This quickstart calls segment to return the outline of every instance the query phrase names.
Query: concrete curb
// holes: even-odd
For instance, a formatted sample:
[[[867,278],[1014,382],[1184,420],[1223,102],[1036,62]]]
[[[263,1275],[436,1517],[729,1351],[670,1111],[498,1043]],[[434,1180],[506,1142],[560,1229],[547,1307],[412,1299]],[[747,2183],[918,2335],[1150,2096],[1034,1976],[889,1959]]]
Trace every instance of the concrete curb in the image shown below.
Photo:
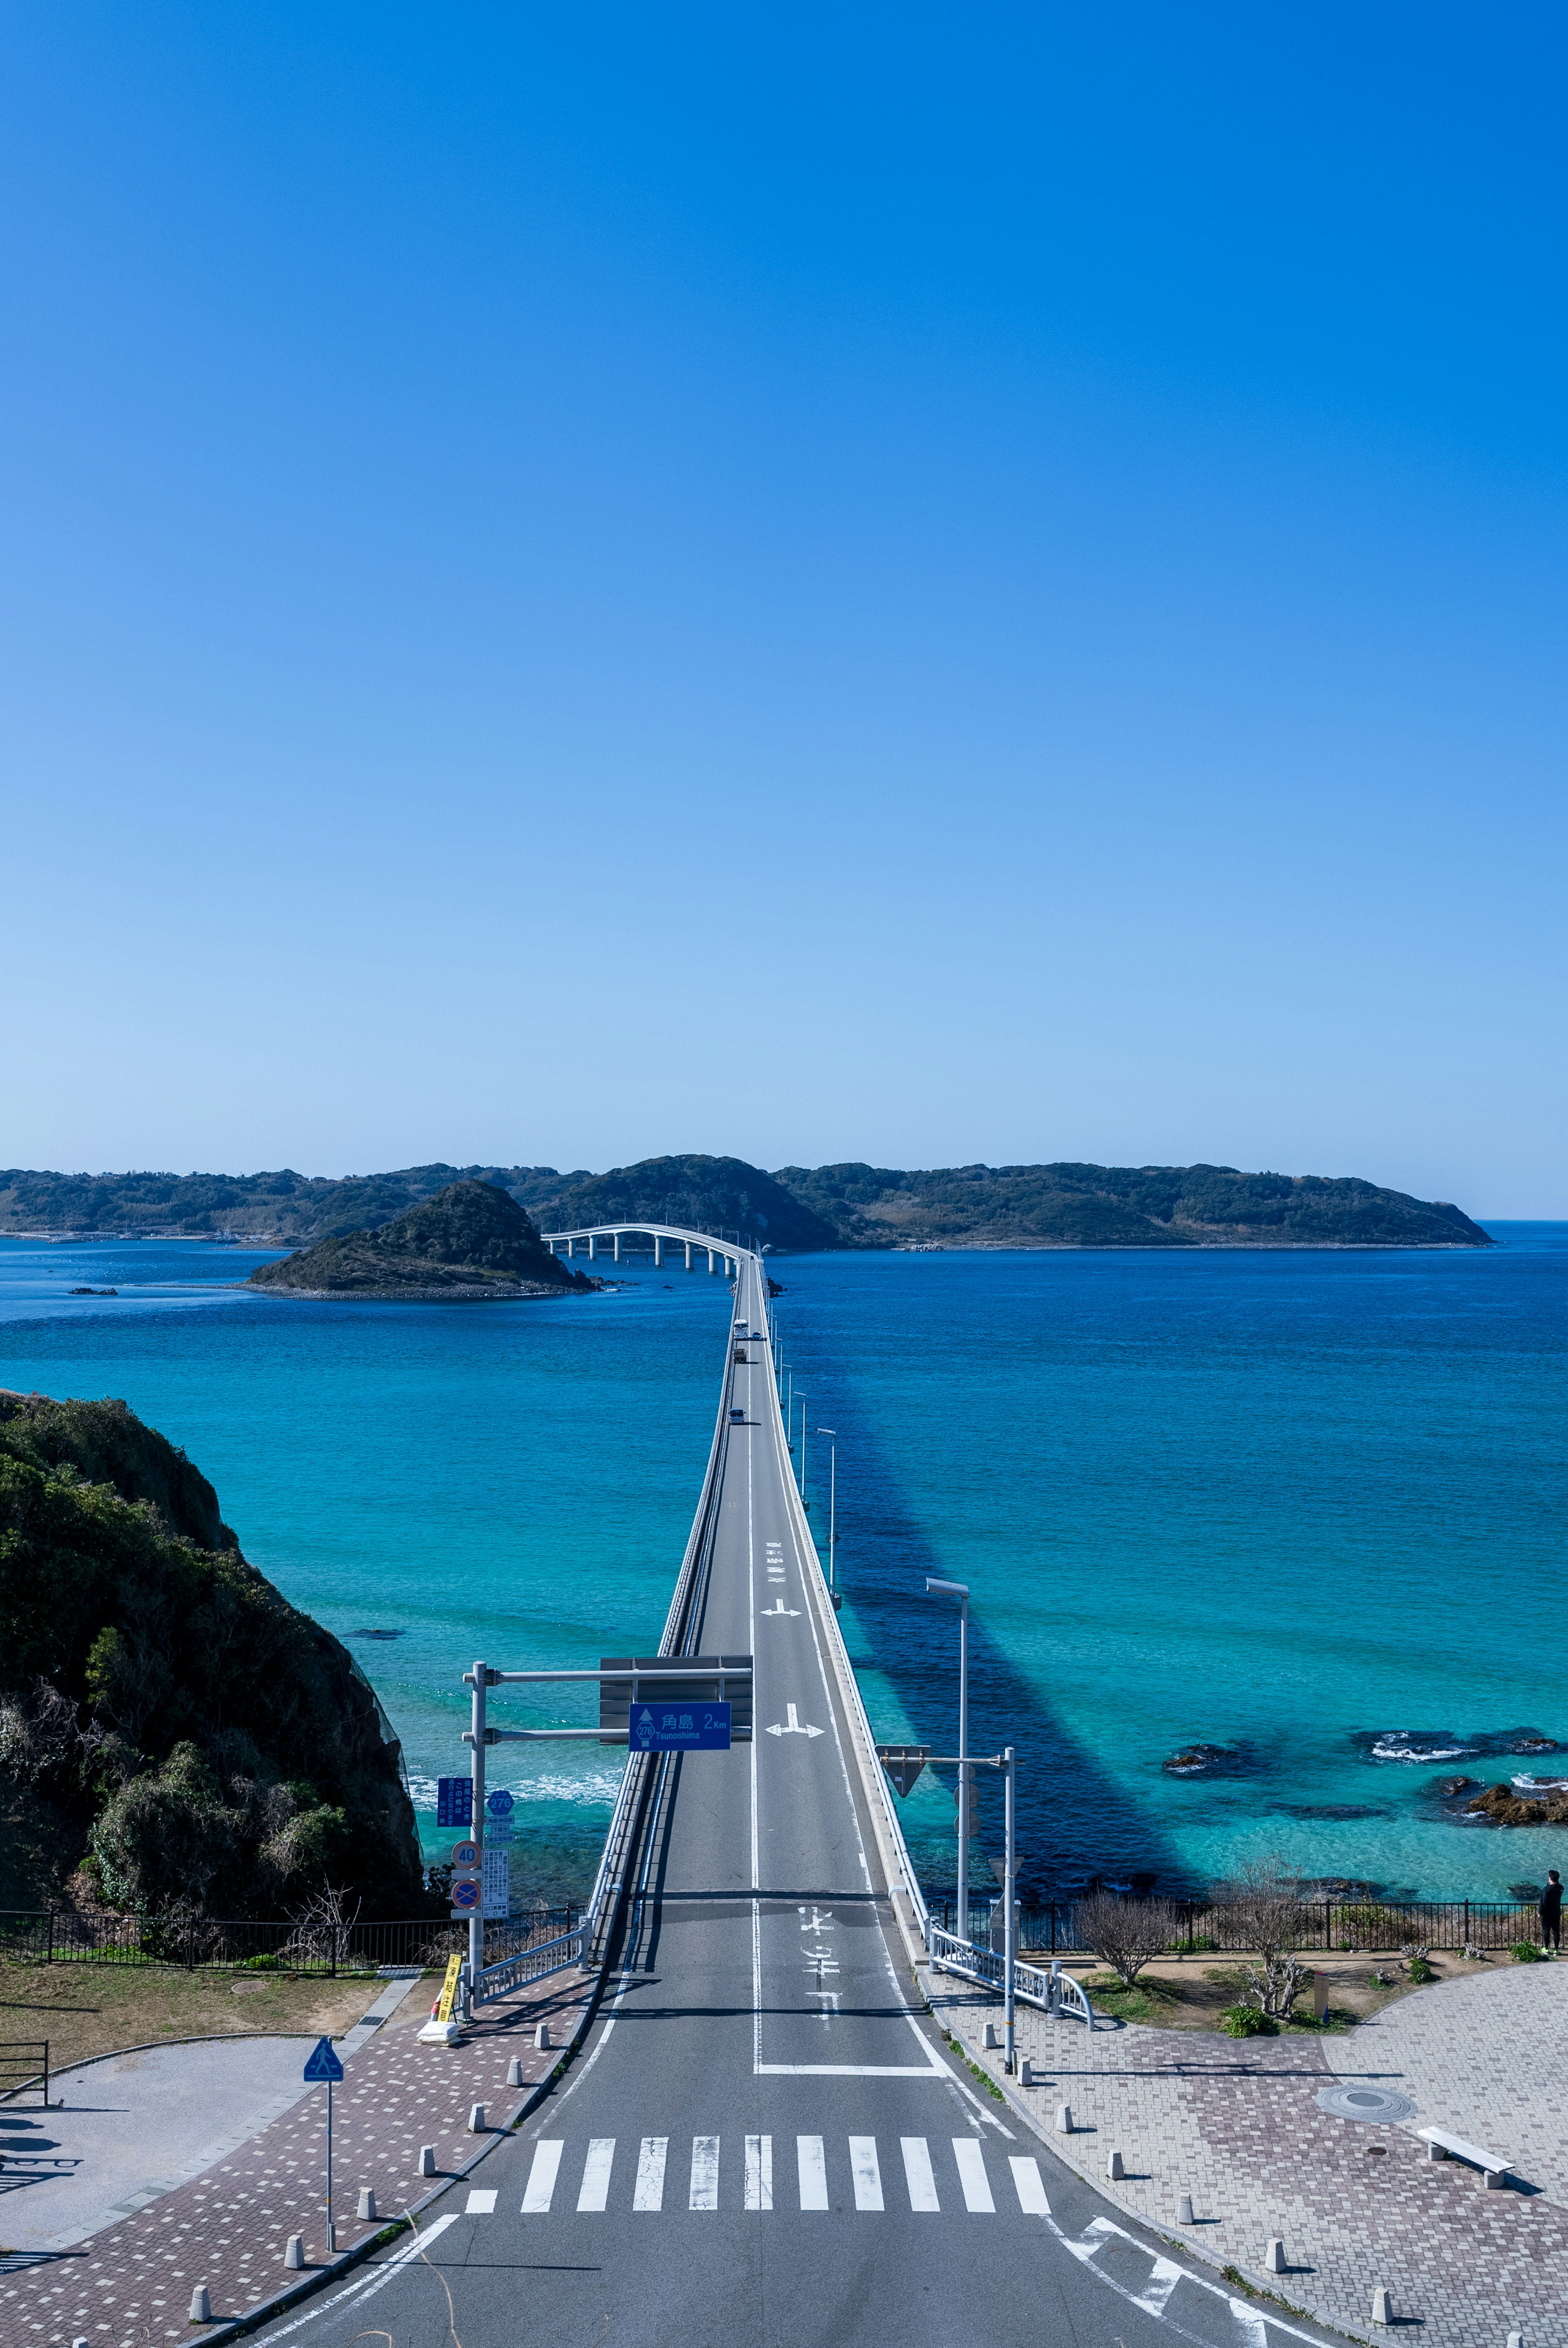
[[[565,2063],[574,2057],[597,2014],[603,1993],[603,1971],[570,2042],[562,2050],[562,2060],[530,2089],[507,2119],[487,2133],[487,2138],[461,2166],[437,2181],[430,2191],[395,2217],[389,2217],[386,2225],[358,2246],[307,2274],[304,2279],[251,2307],[242,2314],[204,2331],[191,2325],[190,2337],[202,2348],[221,2348],[221,2343],[239,2339],[344,2277],[408,2229],[409,2223],[463,2179],[538,2106],[556,2085]]]

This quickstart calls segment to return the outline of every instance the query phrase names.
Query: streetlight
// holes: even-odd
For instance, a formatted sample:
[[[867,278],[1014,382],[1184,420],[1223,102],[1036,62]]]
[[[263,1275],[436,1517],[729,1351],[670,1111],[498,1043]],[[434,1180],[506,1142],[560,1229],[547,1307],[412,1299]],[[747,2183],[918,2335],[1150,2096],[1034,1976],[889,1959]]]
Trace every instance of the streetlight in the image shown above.
[[[957,1598],[959,1604],[960,1638],[959,1649],[958,1779],[958,1809],[957,1937],[965,1942],[969,1939],[968,1876],[970,1806],[970,1770],[968,1759],[967,1638],[969,1587],[940,1578],[927,1576],[927,1594]]]
[[[793,1366],[786,1362],[782,1365],[786,1378],[786,1448],[793,1454],[794,1447]]]
[[[830,1437],[830,1498],[829,1555],[830,1593],[835,1594],[835,1430],[819,1426],[818,1433]]]

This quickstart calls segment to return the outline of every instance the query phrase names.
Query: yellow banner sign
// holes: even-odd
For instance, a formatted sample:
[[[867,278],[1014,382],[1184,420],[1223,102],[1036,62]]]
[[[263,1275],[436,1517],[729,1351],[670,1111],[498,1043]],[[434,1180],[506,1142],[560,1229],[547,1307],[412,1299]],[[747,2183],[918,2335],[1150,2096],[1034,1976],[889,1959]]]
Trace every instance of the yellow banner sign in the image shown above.
[[[453,2006],[464,1961],[460,1956],[454,1955],[449,1958],[444,1982],[436,2010],[436,2019],[444,2023],[453,2019]]]

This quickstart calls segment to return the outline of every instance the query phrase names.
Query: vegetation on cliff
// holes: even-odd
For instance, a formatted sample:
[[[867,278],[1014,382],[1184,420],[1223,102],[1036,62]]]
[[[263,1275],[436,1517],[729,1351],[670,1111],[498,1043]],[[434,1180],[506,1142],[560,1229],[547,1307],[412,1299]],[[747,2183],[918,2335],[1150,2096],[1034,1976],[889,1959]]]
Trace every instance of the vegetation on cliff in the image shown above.
[[[364,1900],[366,1916],[416,1916],[426,1910],[415,1822],[396,1746],[377,1700],[343,1645],[295,1608],[242,1557],[210,1486],[188,1459],[118,1401],[66,1401],[0,1392],[0,1906],[23,1907],[73,1895],[128,1911],[262,1918],[293,1913],[329,1879]]]
[[[466,1179],[449,1186],[385,1227],[328,1239],[309,1251],[259,1267],[247,1284],[269,1290],[334,1295],[530,1293],[584,1289],[591,1283],[550,1254],[528,1214],[507,1192],[486,1182]]]
[[[734,1158],[686,1155],[657,1158],[597,1176],[575,1175],[548,1188],[537,1172],[519,1192],[535,1212],[548,1213],[547,1228],[568,1229],[643,1218],[708,1231],[738,1235],[744,1244],[797,1251],[835,1248],[843,1242],[835,1227],[768,1174]]]

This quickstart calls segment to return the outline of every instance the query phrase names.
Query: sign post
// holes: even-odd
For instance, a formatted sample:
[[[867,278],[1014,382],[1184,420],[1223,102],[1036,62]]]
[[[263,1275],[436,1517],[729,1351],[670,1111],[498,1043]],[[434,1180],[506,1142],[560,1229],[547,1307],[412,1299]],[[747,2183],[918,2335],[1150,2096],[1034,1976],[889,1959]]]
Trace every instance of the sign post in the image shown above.
[[[341,2082],[344,2076],[343,2063],[333,2048],[330,2037],[323,2035],[305,2063],[302,2076],[307,2084],[325,2083],[327,2091],[326,2125],[326,2250],[330,2256],[337,2250],[335,2226],[333,2214],[333,2178],[332,2165],[333,2114],[332,2093],[333,2084]]]

